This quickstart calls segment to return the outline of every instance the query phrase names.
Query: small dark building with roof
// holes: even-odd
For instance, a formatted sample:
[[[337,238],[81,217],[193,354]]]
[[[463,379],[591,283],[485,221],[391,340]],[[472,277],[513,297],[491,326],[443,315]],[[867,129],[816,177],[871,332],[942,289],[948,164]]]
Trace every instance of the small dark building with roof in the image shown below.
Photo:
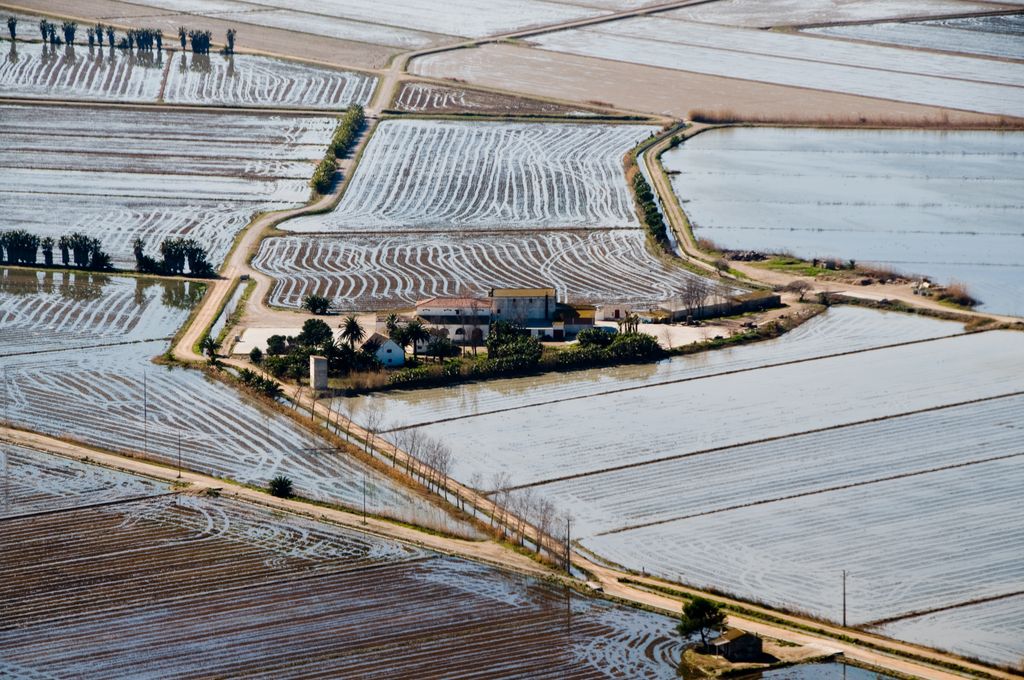
[[[731,662],[752,662],[759,661],[763,655],[762,639],[756,635],[734,628],[728,628],[720,635],[708,643],[710,653],[724,658]]]

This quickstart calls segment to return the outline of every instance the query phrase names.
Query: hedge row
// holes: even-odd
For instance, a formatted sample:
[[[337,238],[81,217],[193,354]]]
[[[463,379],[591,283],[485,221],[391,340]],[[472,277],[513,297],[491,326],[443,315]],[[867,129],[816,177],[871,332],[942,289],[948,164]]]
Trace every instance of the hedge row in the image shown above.
[[[663,218],[654,200],[654,195],[648,183],[642,173],[638,171],[633,177],[633,186],[636,198],[644,214],[643,222],[649,233],[660,242],[667,242],[667,231]]]
[[[311,187],[319,194],[325,194],[330,191],[337,168],[336,158],[344,156],[355,142],[365,121],[363,108],[357,104],[349,107],[340,119],[329,144],[323,160],[317,165],[310,182]]]

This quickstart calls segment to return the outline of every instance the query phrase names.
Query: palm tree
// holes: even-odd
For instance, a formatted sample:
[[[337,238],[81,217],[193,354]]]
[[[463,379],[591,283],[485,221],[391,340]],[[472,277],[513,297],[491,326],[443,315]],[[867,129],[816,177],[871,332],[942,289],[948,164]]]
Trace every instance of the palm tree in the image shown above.
[[[43,249],[44,261],[46,266],[53,266],[53,249],[55,242],[53,238],[49,237],[44,237],[41,241],[42,251]]]
[[[349,343],[350,349],[354,351],[356,344],[362,341],[365,337],[365,331],[354,315],[350,315],[344,319],[341,328],[341,337]]]
[[[215,361],[217,357],[216,353],[220,346],[220,343],[208,335],[203,337],[200,343],[200,349],[207,354],[211,362]]]
[[[420,341],[425,342],[431,338],[430,334],[419,319],[415,319],[406,326],[406,335],[408,342],[412,345],[414,353],[414,359],[417,358],[417,346]]]

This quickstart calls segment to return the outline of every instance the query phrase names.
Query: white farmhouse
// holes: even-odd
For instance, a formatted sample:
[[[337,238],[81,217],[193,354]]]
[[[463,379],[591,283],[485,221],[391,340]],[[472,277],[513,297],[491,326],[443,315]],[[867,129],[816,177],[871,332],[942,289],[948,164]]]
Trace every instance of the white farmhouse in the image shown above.
[[[375,355],[378,360],[386,367],[393,367],[405,365],[405,357],[404,350],[399,345],[389,338],[379,333],[375,333],[361,345],[362,349]]]

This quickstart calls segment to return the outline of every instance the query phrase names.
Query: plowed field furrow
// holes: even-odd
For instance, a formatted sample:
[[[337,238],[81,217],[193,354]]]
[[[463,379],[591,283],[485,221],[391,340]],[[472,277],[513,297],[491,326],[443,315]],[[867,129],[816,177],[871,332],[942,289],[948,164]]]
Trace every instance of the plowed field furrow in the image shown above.
[[[164,100],[169,103],[188,104],[230,104],[252,106],[276,106],[339,110],[354,104],[367,105],[376,83],[375,78],[354,72],[343,71],[248,55],[236,55],[229,57],[177,54],[168,66]]]
[[[644,234],[638,230],[536,232],[517,234],[476,234],[454,235],[402,234],[378,237],[363,235],[336,237],[293,236],[265,239],[252,265],[276,279],[270,303],[287,307],[299,307],[304,296],[315,293],[328,297],[344,310],[371,310],[402,307],[426,297],[469,293],[483,295],[492,287],[555,287],[561,299],[575,302],[652,304],[677,298],[696,274],[663,262],[648,251]]]
[[[298,232],[347,232],[422,229],[451,231],[568,228],[634,228],[640,226],[623,172],[623,158],[628,149],[653,132],[651,127],[620,125],[499,123],[487,122],[387,121],[378,126],[361,159],[358,170],[337,209],[331,213],[300,217],[283,223],[282,229]]]
[[[148,360],[165,349],[164,343],[141,343],[135,345],[10,358],[7,365],[8,412],[12,422],[47,433],[77,439],[117,451],[141,452],[172,465],[177,464],[179,440],[183,466],[206,473],[264,487],[278,473],[292,478],[297,494],[314,499],[356,507],[362,504],[365,477],[367,510],[407,521],[425,522],[437,528],[473,535],[472,530],[437,507],[344,453],[330,451],[330,445],[296,426],[281,414],[253,405],[234,390],[191,370],[153,369]],[[143,428],[143,400],[145,391],[147,428]]]
[[[9,605],[0,632],[6,667],[100,678],[181,673],[194,677],[271,676],[391,677],[441,674],[448,677],[672,678],[680,647],[671,620],[585,598],[542,583],[305,520],[219,500],[180,496],[101,510],[71,511],[60,515],[10,521],[10,540],[19,548],[0,561],[0,593]]]
[[[7,97],[68,98],[108,101],[156,102],[164,65],[149,61],[148,56],[143,54],[142,61],[132,53],[118,50],[90,50],[86,48],[69,46],[55,47],[38,43],[9,43],[6,58],[0,61],[0,94]]]
[[[218,266],[239,231],[256,212],[293,207],[309,199],[307,181],[335,126],[334,118],[267,115],[215,115],[193,112],[119,111],[116,117],[106,110],[64,106],[45,107],[8,105],[0,107],[0,167],[6,180],[0,187],[0,196],[9,224],[43,237],[57,238],[77,230],[97,238],[119,267],[134,268],[133,241],[141,238],[149,255],[159,258],[159,244],[168,237],[192,237],[206,248],[209,260]],[[54,252],[54,260],[59,262],[62,254]]]
[[[29,449],[0,442],[0,518],[75,507],[105,501],[166,493],[170,489],[165,484],[145,478],[129,475],[52,456]],[[5,529],[4,536],[11,535]]]

